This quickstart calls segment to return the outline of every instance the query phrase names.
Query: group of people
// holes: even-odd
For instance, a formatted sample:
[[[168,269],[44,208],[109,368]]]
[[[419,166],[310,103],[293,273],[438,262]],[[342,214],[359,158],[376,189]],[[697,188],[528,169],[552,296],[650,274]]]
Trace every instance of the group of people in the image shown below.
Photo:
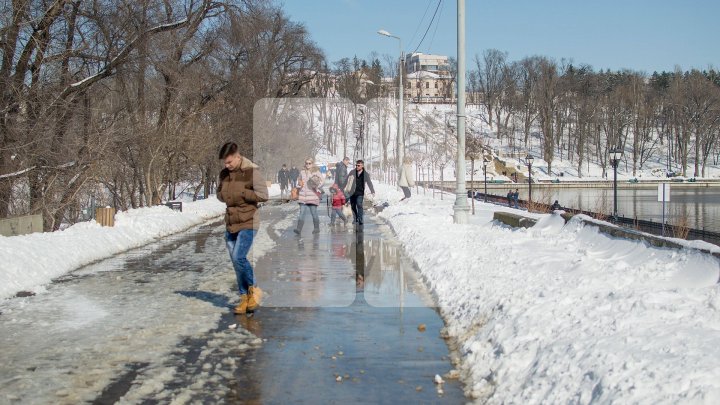
[[[281,192],[281,196],[287,196],[288,190],[290,190],[297,187],[297,182],[300,175],[300,171],[293,165],[291,169],[287,169],[286,164],[283,164],[280,170],[277,175],[277,181],[280,186]]]
[[[348,219],[342,211],[344,206],[349,202],[353,216],[353,223],[362,226],[364,221],[363,203],[366,186],[374,197],[375,191],[370,175],[364,168],[364,160],[357,160],[353,169],[348,171],[349,158],[345,157],[342,161],[337,163],[334,171],[335,177],[334,182],[329,188],[332,198],[331,225],[335,225],[337,217],[346,224]],[[319,219],[317,211],[324,193],[323,186],[326,180],[325,176],[315,164],[314,159],[308,157],[304,163],[304,168],[300,172],[297,188],[299,189],[298,200],[300,207],[297,226],[293,231],[300,236],[308,212],[313,219],[313,234],[319,233]]]
[[[518,205],[519,197],[519,189],[515,189],[515,191],[509,190],[507,194],[508,206],[512,208],[514,204],[514,208],[519,208],[519,203]]]
[[[258,208],[260,203],[267,201],[269,197],[268,189],[259,167],[247,158],[241,155],[237,144],[229,142],[220,147],[219,158],[224,166],[220,173],[217,189],[217,198],[226,204],[225,225],[225,241],[236,276],[240,300],[234,310],[235,314],[251,313],[260,305],[262,294],[255,281],[253,268],[247,256],[259,228]],[[334,174],[334,181],[329,190],[332,196],[331,226],[335,224],[338,218],[347,224],[348,219],[343,212],[343,207],[349,204],[353,215],[353,222],[359,226],[364,225],[364,214],[363,205],[366,188],[374,197],[375,191],[370,174],[365,169],[363,160],[357,160],[353,168],[349,167],[350,159],[346,156],[329,174]],[[327,176],[315,163],[314,159],[308,157],[304,162],[304,167],[299,171],[294,165],[290,170],[284,164],[276,176],[283,195],[295,188],[300,207],[297,224],[294,232],[300,235],[308,213],[313,221],[313,234],[319,233],[319,219],[317,211],[324,193],[323,187]],[[410,187],[414,187],[414,177],[410,159],[404,159],[399,184],[404,194],[403,200],[410,197]]]

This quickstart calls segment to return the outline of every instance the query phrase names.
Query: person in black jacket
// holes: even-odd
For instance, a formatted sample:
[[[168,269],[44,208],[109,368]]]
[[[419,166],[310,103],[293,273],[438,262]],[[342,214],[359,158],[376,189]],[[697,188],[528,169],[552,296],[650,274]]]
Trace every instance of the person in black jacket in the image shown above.
[[[373,196],[375,195],[374,187],[368,172],[364,170],[364,164],[363,160],[357,160],[355,169],[351,170],[347,177],[347,182],[345,190],[350,196],[350,201],[354,219],[353,222],[363,226],[363,203],[366,185],[368,186]]]
[[[278,172],[277,179],[280,186],[281,192],[281,196],[285,195],[289,186],[290,182],[290,176],[285,164],[283,164],[281,170]]]
[[[297,181],[300,174],[300,171],[293,165],[289,172],[289,178],[291,185],[292,189],[297,187]]]

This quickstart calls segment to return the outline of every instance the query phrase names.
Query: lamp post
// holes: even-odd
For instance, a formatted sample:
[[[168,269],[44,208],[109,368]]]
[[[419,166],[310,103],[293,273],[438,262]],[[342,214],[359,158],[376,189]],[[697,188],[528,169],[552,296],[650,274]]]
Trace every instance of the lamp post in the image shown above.
[[[402,168],[402,163],[404,156],[403,121],[404,110],[403,99],[404,99],[403,76],[403,67],[404,61],[401,38],[391,34],[387,31],[382,29],[377,31],[378,34],[397,39],[399,42],[399,51],[400,55],[399,68],[399,103],[397,116],[397,140],[398,146],[396,155],[397,155],[397,180],[399,183],[399,179]]]
[[[457,0],[457,95],[457,149],[456,172],[457,183],[456,188],[456,196],[453,219],[455,224],[466,224],[468,221],[468,213],[470,209],[467,202],[467,197],[465,179],[466,170],[465,157],[466,153],[465,148],[465,81],[466,68],[465,63],[465,0]]]
[[[532,174],[531,169],[534,158],[532,155],[528,154],[526,157],[526,161],[528,169],[528,191],[529,189],[528,196],[528,212],[530,211],[530,207],[532,188]]]
[[[609,151],[610,162],[613,168],[614,173],[613,188],[614,195],[613,216],[613,220],[616,224],[618,218],[617,213],[617,168],[623,153],[620,148],[614,148]]]
[[[484,183],[484,202],[487,202],[487,177],[486,172],[488,163],[489,163],[487,159],[485,158],[483,158],[483,163]]]

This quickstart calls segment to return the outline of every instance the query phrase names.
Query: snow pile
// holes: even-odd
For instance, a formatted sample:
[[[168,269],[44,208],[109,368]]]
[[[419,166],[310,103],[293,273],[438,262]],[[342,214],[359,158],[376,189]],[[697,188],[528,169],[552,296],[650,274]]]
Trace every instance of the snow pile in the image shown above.
[[[0,237],[0,299],[9,297],[21,290],[41,291],[40,285],[46,283],[54,278],[87,264],[148,243],[168,235],[179,232],[224,214],[226,206],[214,197],[196,202],[183,203],[183,212],[174,211],[164,206],[158,206],[135,209],[115,214],[115,227],[102,227],[94,221],[78,223],[64,230],[50,233],[40,233],[11,237]]]
[[[512,229],[492,221],[492,211],[498,207],[478,203],[469,225],[454,225],[452,219],[454,196],[443,201],[419,195],[398,203],[399,192],[382,186],[382,196],[389,196],[390,206],[378,215],[389,221],[430,287],[435,290],[448,332],[463,357],[461,370],[472,396],[493,403],[558,403],[579,402],[668,403],[685,402],[718,403],[720,399],[720,370],[715,361],[720,355],[720,292],[717,284],[719,269],[717,258],[697,251],[652,248],[642,242],[611,238],[598,232],[598,228],[574,220],[567,224],[557,215],[543,215],[535,228]]]

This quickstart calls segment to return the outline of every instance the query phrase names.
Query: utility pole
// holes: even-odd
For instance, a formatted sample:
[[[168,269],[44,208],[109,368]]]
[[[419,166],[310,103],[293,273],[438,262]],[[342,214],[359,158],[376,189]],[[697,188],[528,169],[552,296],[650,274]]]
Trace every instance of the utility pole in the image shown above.
[[[456,192],[456,196],[453,219],[455,224],[466,224],[468,220],[468,214],[469,208],[467,202],[467,195],[465,181],[465,174],[466,170],[465,159],[465,67],[465,0],[457,0],[457,51],[458,55],[457,90],[458,94],[457,101],[457,151],[456,174],[457,181]]]

